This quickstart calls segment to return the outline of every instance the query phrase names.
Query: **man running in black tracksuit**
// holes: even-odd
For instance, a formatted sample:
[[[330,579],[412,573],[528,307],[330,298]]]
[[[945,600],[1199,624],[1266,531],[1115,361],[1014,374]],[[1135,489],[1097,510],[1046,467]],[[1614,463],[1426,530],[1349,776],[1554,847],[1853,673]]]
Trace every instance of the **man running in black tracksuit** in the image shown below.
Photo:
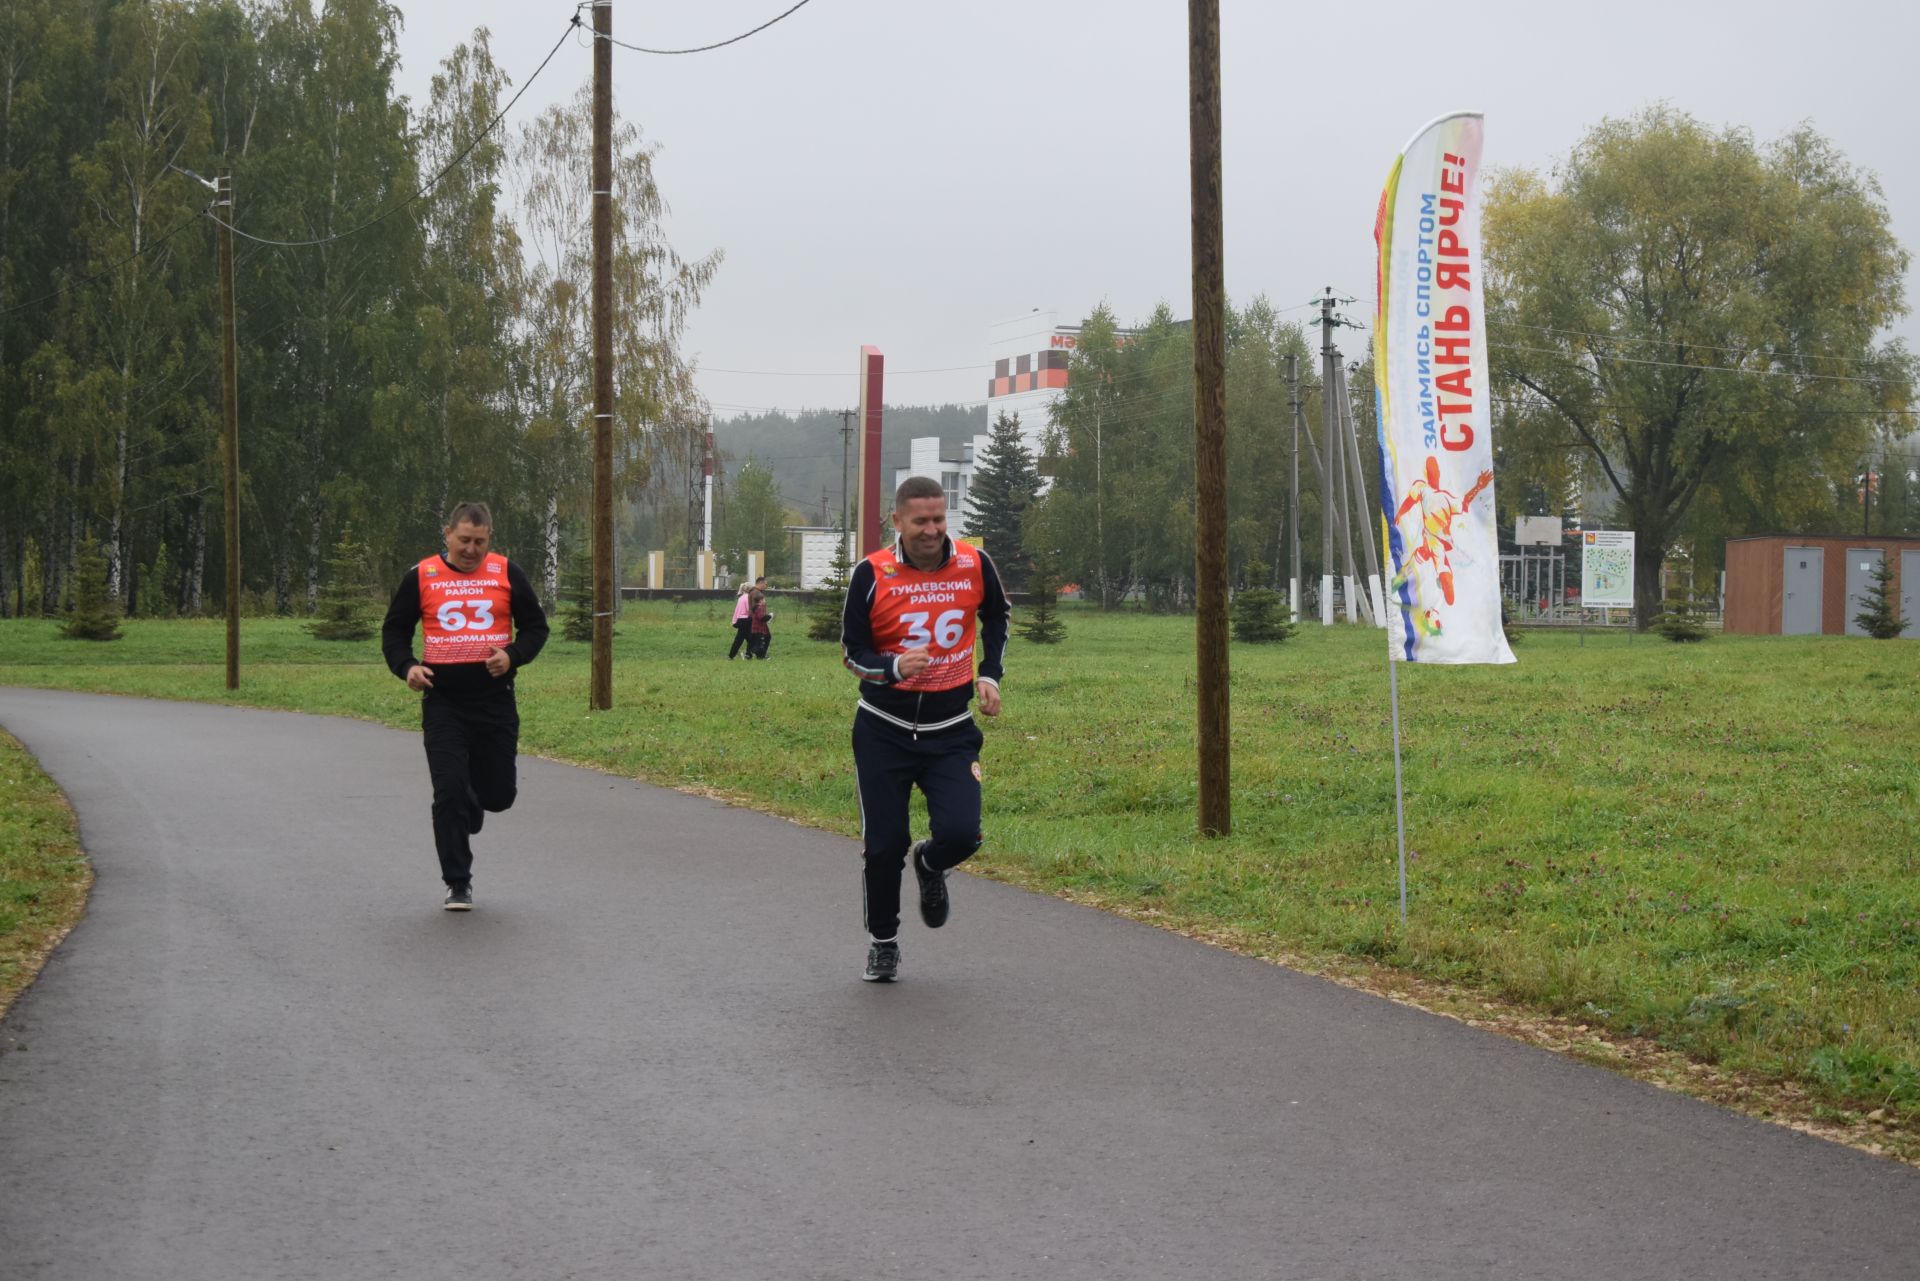
[[[931,478],[911,477],[898,488],[893,515],[897,543],[865,558],[853,571],[843,613],[843,661],[862,681],[852,736],[864,841],[864,911],[869,943],[865,980],[892,981],[898,973],[900,892],[903,865],[911,855],[919,886],[919,913],[929,929],[943,926],[949,914],[947,871],[972,855],[982,843],[979,753],[984,739],[968,708],[977,685],[982,712],[996,717],[1010,608],[995,567],[983,551],[947,538],[945,490]],[[909,799],[916,784],[927,800],[932,837],[910,844]]]
[[[539,655],[550,629],[529,581],[518,567],[491,550],[491,513],[484,503],[462,503],[447,517],[445,552],[422,561],[401,580],[383,624],[383,655],[394,674],[422,694],[422,725],[433,789],[432,818],[436,846],[447,891],[444,907],[451,911],[472,909],[470,836],[480,831],[486,811],[504,812],[515,801],[518,719],[513,673]],[[423,628],[425,662],[412,656],[412,638],[416,624]]]

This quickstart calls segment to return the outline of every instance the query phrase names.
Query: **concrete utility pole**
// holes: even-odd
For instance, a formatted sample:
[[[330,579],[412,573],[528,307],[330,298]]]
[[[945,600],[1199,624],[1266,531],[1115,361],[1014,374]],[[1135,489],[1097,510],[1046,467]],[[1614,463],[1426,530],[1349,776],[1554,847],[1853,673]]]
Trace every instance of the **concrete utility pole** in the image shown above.
[[[1104,612],[1111,607],[1109,588],[1108,550],[1104,532],[1103,420],[1106,388],[1096,389],[1094,404],[1095,423],[1096,501],[1096,544],[1099,556],[1098,572],[1101,608]]]
[[[1330,337],[1336,322],[1333,313],[1334,299],[1329,287],[1321,301],[1323,418],[1327,470],[1329,475],[1334,518],[1338,523],[1341,541],[1343,598],[1348,622],[1359,622],[1356,586],[1356,569],[1352,546],[1351,523],[1347,505],[1347,470],[1343,450],[1338,442],[1340,433],[1338,359]]]
[[[1319,487],[1321,502],[1322,550],[1319,601],[1320,621],[1324,627],[1333,623],[1333,510],[1330,494],[1330,477],[1306,420],[1304,406],[1296,400],[1295,407],[1296,434],[1304,439]]]
[[[612,706],[612,645],[614,596],[612,430],[613,408],[612,171],[611,148],[612,118],[612,0],[593,0],[594,45],[593,64],[592,249],[593,406],[593,590],[594,606],[590,708],[608,711]]]
[[[1198,816],[1201,835],[1223,837],[1231,834],[1229,673],[1226,530],[1225,368],[1225,302],[1222,193],[1219,0],[1189,0],[1190,197],[1192,230],[1196,496],[1196,648],[1198,699]]]
[[[223,343],[223,417],[222,450],[224,478],[226,588],[225,595],[226,652],[226,689],[239,689],[240,617],[241,586],[237,382],[237,349],[232,226],[235,216],[230,170],[217,170],[215,185],[216,230],[219,249]]]
[[[1377,510],[1378,496],[1367,493],[1366,481],[1352,415],[1352,405],[1344,367],[1335,363],[1339,379],[1339,413],[1348,461],[1352,471],[1352,492],[1358,495],[1355,510],[1362,537],[1368,571],[1367,596],[1373,623],[1382,627],[1386,626],[1381,565],[1374,538],[1370,513]]]
[[[702,549],[710,553],[714,550],[713,535],[715,488],[714,435],[709,429],[704,435],[705,449],[702,466],[704,495],[703,510]]]
[[[1297,355],[1287,356],[1287,375],[1293,436],[1291,462],[1289,513],[1290,571],[1289,603],[1290,615],[1294,622],[1300,621],[1302,568],[1299,535],[1299,470],[1301,406],[1299,396]]]

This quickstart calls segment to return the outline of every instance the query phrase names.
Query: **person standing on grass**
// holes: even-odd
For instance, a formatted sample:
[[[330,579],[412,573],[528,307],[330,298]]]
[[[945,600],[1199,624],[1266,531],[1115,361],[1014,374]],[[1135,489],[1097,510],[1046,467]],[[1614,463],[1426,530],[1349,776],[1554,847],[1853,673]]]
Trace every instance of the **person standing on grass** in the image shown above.
[[[768,658],[771,637],[770,624],[774,616],[766,604],[767,597],[763,588],[757,586],[751,594],[749,623],[750,631],[748,646],[749,658],[764,660]]]
[[[900,891],[904,864],[911,858],[919,885],[919,913],[928,929],[944,926],[951,909],[947,874],[982,845],[980,752],[984,738],[968,707],[977,689],[982,712],[997,717],[1001,707],[1000,684],[1011,609],[994,564],[984,551],[947,537],[945,492],[937,480],[911,476],[897,489],[892,519],[897,542],[868,556],[854,568],[843,610],[843,662],[861,680],[852,738],[863,838],[863,903],[868,942],[865,981],[891,982],[899,970]],[[916,785],[927,799],[930,838],[911,842],[908,802]]]
[[[750,612],[750,599],[752,592],[766,581],[761,577],[752,585],[742,584],[732,619],[735,636],[728,655],[729,660],[737,659],[742,647],[749,643],[751,621]]]
[[[484,503],[459,503],[447,517],[444,552],[419,562],[400,582],[382,626],[383,654],[392,673],[422,695],[423,736],[432,784],[432,827],[446,892],[443,907],[452,912],[472,909],[470,837],[481,830],[485,814],[510,809],[517,795],[516,760],[519,720],[514,692],[514,673],[537,656],[550,634],[546,617],[524,572],[491,549],[492,517]],[[412,639],[416,624],[423,629],[423,660],[412,656]]]

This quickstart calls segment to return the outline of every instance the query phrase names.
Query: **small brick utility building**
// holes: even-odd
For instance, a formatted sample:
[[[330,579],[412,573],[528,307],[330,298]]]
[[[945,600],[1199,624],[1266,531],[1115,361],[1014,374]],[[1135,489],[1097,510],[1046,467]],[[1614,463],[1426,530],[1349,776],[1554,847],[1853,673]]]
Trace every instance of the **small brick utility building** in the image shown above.
[[[1907,623],[1903,636],[1919,636],[1920,537],[1882,536],[1761,536],[1727,540],[1724,629],[1728,634],[1865,635],[1854,619],[1863,610],[1876,566],[1884,560],[1893,569],[1895,593]]]

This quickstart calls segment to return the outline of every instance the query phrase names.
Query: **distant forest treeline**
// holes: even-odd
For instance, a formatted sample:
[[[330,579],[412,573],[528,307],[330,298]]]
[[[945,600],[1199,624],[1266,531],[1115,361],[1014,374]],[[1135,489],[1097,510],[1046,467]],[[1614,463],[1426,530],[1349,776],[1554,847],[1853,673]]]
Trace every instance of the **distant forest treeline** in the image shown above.
[[[773,474],[779,495],[809,523],[838,523],[842,489],[843,418],[837,411],[812,410],[793,415],[774,413],[742,416],[714,423],[716,447],[727,462],[730,478],[750,459],[765,465]],[[887,405],[884,410],[883,464],[885,488],[890,488],[894,469],[906,467],[912,439],[933,436],[941,438],[943,456],[957,457],[960,445],[989,429],[985,406],[947,404],[930,406]],[[848,472],[857,479],[858,422]]]
[[[484,29],[447,55],[424,102],[410,103],[394,89],[401,8],[384,0],[9,0],[0,6],[0,613],[56,613],[70,597],[80,547],[91,537],[105,553],[111,595],[134,614],[214,612],[223,578],[221,314],[214,215],[235,225],[243,584],[249,608],[306,613],[318,597],[330,549],[348,527],[367,548],[367,576],[382,585],[437,545],[441,515],[459,498],[493,504],[497,541],[552,593],[562,558],[580,546],[590,490],[590,110],[582,97],[495,127],[511,96],[538,76],[582,84],[589,62],[557,10],[548,47],[515,51],[511,69],[496,64]],[[682,326],[718,265],[718,252],[684,261],[664,239],[650,144],[631,123],[616,122],[614,140],[615,484],[631,505],[678,486],[685,459],[699,451],[706,414],[677,346]],[[216,211],[196,176],[232,171],[233,206]]]

